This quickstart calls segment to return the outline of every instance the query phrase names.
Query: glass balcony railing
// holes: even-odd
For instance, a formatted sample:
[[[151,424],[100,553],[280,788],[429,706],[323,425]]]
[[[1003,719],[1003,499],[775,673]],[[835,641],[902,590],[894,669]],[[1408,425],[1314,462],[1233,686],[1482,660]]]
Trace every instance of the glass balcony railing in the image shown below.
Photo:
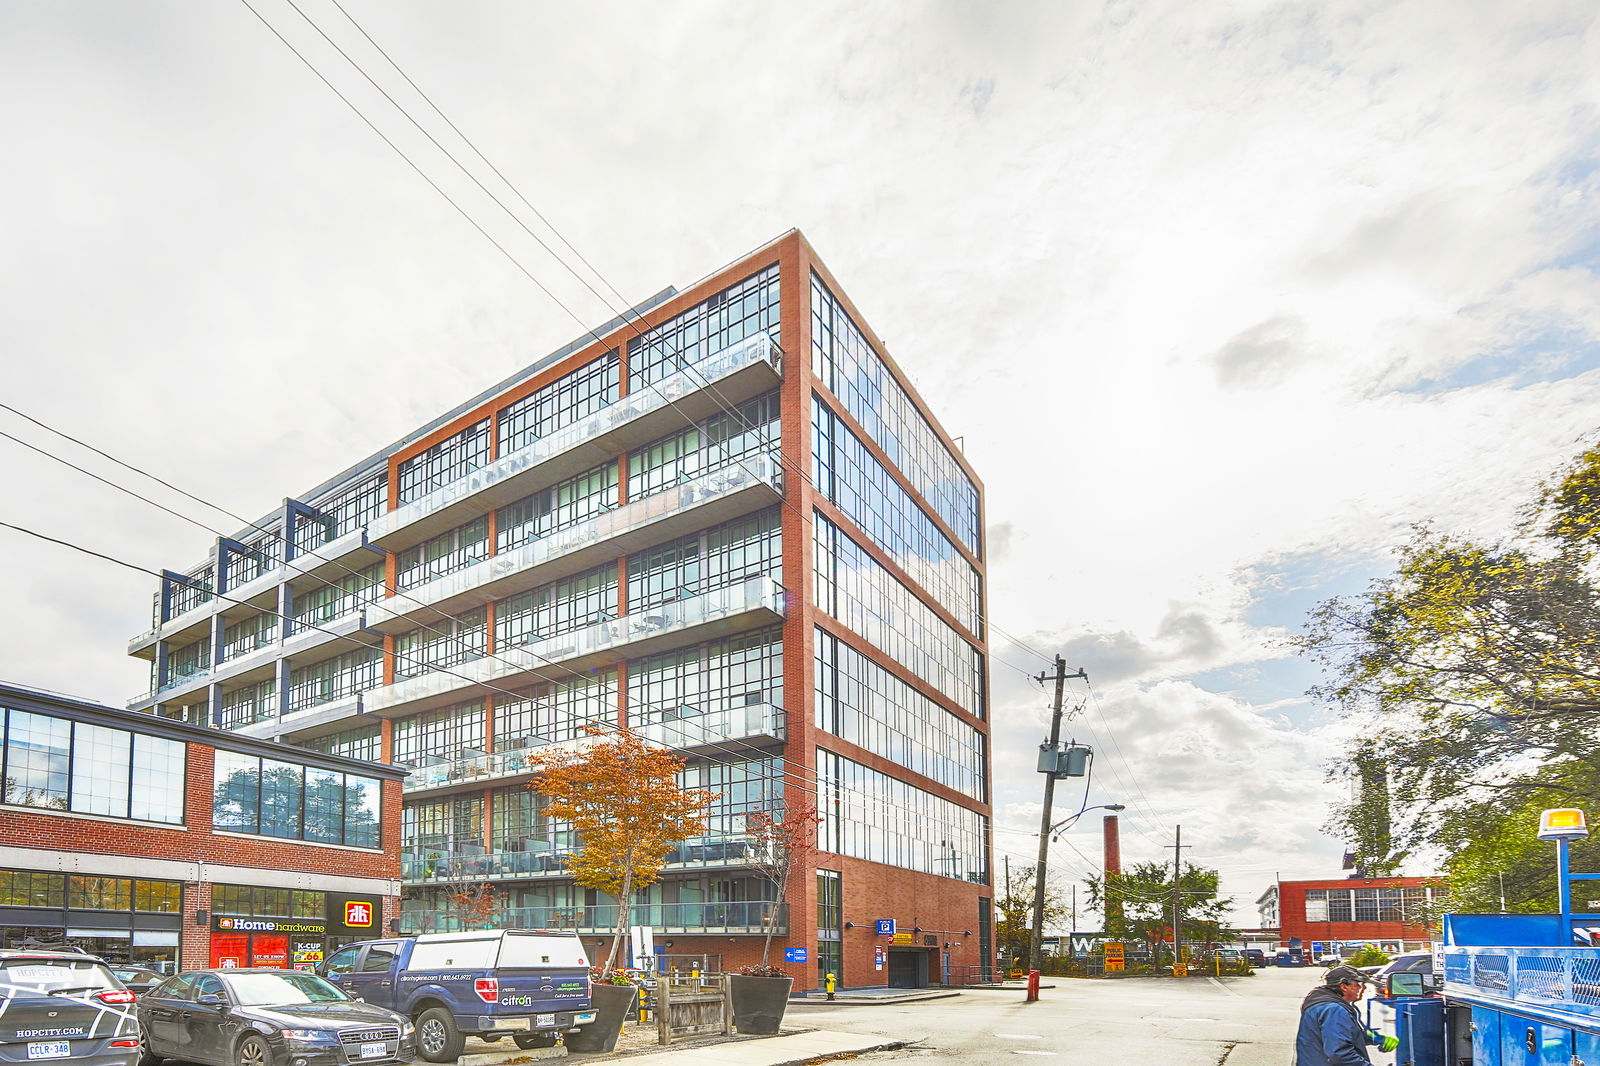
[[[379,600],[369,609],[369,624],[386,631],[396,629],[405,619],[426,618],[435,613],[427,608],[469,593],[479,596],[493,593],[493,586],[510,580],[527,581],[526,571],[568,556],[563,572],[591,561],[600,548],[615,538],[668,523],[661,537],[694,530],[696,523],[711,523],[704,510],[762,484],[779,497],[782,492],[782,465],[774,454],[756,454],[715,469],[683,483],[559,529],[490,557],[479,557],[460,565],[452,564],[401,590],[407,594]]]
[[[784,709],[760,702],[703,713],[685,706],[647,710],[629,719],[638,736],[667,748],[689,748],[765,738],[784,739]],[[580,741],[506,751],[454,760],[441,760],[415,767],[403,784],[403,792],[417,792],[456,785],[485,783],[493,780],[526,775],[532,772],[531,758],[537,753],[584,743]]]
[[[641,737],[667,747],[690,748],[765,737],[781,740],[785,738],[783,709],[763,702],[700,713],[696,708],[685,706],[648,709],[630,717],[630,723]]]
[[[480,491],[538,467],[593,440],[711,386],[746,367],[765,363],[781,374],[782,350],[769,336],[763,333],[746,338],[649,387],[643,387],[597,412],[572,423],[374,520],[368,531],[373,543],[380,543],[422,518],[461,504]]]
[[[492,656],[458,666],[450,672],[432,671],[366,693],[369,712],[383,712],[419,701],[437,698],[477,684],[497,683],[553,669],[560,673],[568,672],[562,664],[603,656],[632,643],[689,631],[762,611],[781,619],[785,612],[784,587],[769,577],[757,576],[724,588],[663,604],[566,633],[515,646],[501,645]]]
[[[656,934],[681,933],[764,934],[771,919],[775,935],[787,935],[787,907],[776,901],[738,901],[717,903],[637,904],[630,909],[630,924],[652,926]],[[611,933],[616,927],[618,914],[615,904],[577,907],[545,906],[501,909],[492,919],[492,926],[499,928],[555,929],[589,933]],[[399,917],[399,931],[403,934],[458,931],[482,927],[482,923],[468,927],[453,910],[403,910]]]
[[[481,846],[471,846],[470,850],[452,850],[406,847],[402,854],[402,877],[408,884],[451,883],[470,881],[518,879],[566,873],[567,851],[553,848],[545,841],[528,838],[520,842],[519,850],[483,852]],[[678,844],[667,855],[667,867],[674,869],[747,866],[756,860],[758,846],[743,835],[709,835]]]

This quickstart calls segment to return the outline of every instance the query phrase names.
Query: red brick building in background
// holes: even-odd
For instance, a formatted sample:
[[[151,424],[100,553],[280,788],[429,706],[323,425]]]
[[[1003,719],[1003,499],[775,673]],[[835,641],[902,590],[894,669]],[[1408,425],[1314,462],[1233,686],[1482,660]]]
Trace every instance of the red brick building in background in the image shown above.
[[[165,971],[216,965],[310,967],[334,946],[387,933],[398,913],[401,768],[351,760],[0,683],[0,730],[3,788],[0,792],[0,947],[76,947],[114,962],[136,963]]]
[[[402,812],[403,932],[457,928],[451,897],[462,884],[489,883],[500,902],[499,925],[577,930],[593,951],[615,924],[615,900],[573,882],[565,861],[579,841],[529,787],[528,752],[581,739],[585,726],[626,727],[686,758],[682,784],[714,793],[707,833],[682,843],[636,905],[632,921],[652,929],[659,964],[734,967],[759,960],[765,927],[776,928],[775,959],[808,989],[835,973],[843,986],[952,984],[991,973],[993,909],[983,495],[976,473],[802,235],[794,230],[680,292],[671,288],[450,410],[209,548],[208,557],[161,582],[151,628],[129,644],[151,666],[151,689],[129,708],[348,756],[409,765]],[[820,849],[794,872],[783,900],[755,862],[745,816],[816,807]]]
[[[1300,946],[1313,957],[1324,954],[1348,954],[1363,944],[1373,944],[1390,953],[1425,949],[1435,937],[1431,927],[1417,915],[1420,908],[1443,890],[1439,878],[1393,877],[1389,878],[1354,878],[1278,882],[1257,900],[1264,926],[1277,925],[1281,947]]]

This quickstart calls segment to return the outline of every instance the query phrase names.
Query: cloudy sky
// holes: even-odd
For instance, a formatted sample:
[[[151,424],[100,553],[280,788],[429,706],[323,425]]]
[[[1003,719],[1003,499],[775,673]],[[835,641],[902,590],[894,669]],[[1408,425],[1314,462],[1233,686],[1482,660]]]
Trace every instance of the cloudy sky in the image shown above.
[[[1125,860],[1162,859],[1179,823],[1191,861],[1219,868],[1243,923],[1271,878],[1338,876],[1341,844],[1322,835],[1338,726],[1302,694],[1315,675],[1280,645],[1317,599],[1363,587],[1414,521],[1494,535],[1518,500],[1597,425],[1600,43],[1591,2],[1270,3],[556,4],[345,0],[349,13],[629,301],[691,282],[794,226],[803,230],[987,481],[999,845],[1015,864],[1035,852],[1040,784],[1030,767],[1048,723],[1047,692],[1030,681],[1056,652],[1090,675],[1068,733],[1099,751],[1089,802],[1124,802]],[[556,296],[540,291],[329,90],[242,1],[12,0],[0,7],[2,401],[252,519],[578,335],[610,312],[481,196],[284,0],[249,2]],[[148,686],[125,642],[149,624],[150,579],[0,529],[0,579],[6,587],[0,677],[120,705]],[[197,563],[211,536],[2,439],[3,519],[154,569]],[[420,117],[431,114],[331,0],[296,0],[303,12]],[[1064,874],[1080,877],[1098,854],[1095,813],[1057,851]],[[83,462],[83,456],[2,410],[0,431]],[[203,522],[238,526],[167,495],[160,498]]]

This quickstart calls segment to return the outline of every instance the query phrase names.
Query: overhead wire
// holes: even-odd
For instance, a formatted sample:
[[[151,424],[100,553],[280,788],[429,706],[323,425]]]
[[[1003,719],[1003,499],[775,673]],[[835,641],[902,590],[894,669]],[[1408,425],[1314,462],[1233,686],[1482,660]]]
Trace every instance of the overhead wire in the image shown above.
[[[398,154],[436,191],[487,239],[509,260],[543,292],[550,297],[554,303],[568,314],[577,320],[576,314],[564,303],[554,295],[554,293],[534,277],[530,271],[525,267],[511,253],[492,236],[475,219],[473,219],[471,215],[465,209],[451,197],[421,169],[419,166],[406,155],[392,140],[382,133],[383,132],[376,127],[377,126],[360,111],[358,108],[326,78],[325,76],[297,49],[259,11],[246,0],[241,0],[252,13],[292,52],[304,62],[321,79],[328,88],[335,93],[342,100],[360,117],[373,131],[379,135],[380,139],[383,139]],[[496,168],[487,160],[487,158],[483,156],[483,154],[476,148],[476,146],[471,144],[458,128],[452,123],[432,101],[433,101],[426,96],[416,85],[415,82],[394,61],[343,7],[340,7],[340,11],[344,16],[352,22],[352,24],[355,25],[356,27],[379,50],[390,63],[403,76],[412,87],[417,90],[417,91],[442,118],[449,124],[451,125],[452,128],[504,182],[504,180],[509,188],[518,196],[519,199],[521,199],[526,206],[538,216],[565,245],[572,251],[613,293],[616,293],[615,287],[612,286],[608,280],[605,279],[605,276],[591,265],[586,259],[583,259],[582,255],[566,240],[566,238],[559,233],[559,231],[555,229],[555,227],[548,222],[548,220],[536,210],[531,203],[517,189],[497,168]],[[724,410],[738,417],[744,422],[747,427],[755,428],[753,424],[749,420],[742,417],[742,415],[726,403],[725,398],[723,398],[720,393],[711,383],[706,381],[703,377],[701,380],[706,384],[708,393],[714,394],[714,398],[722,405]],[[519,225],[522,225],[522,228],[540,244],[544,249],[572,272],[570,265],[565,263],[565,261],[561,258],[562,257],[536,236],[524,225],[518,220]],[[800,476],[809,482],[811,480],[805,470],[799,464],[798,460],[780,454],[779,460],[787,464],[801,475]],[[290,0],[291,5],[296,9],[296,11],[300,13],[302,18],[305,18],[324,38],[329,40],[329,43],[331,44],[338,50],[340,51],[341,55],[345,54],[342,49],[340,49],[331,39],[327,38],[327,35],[296,5]],[[468,173],[468,176],[473,178],[474,182],[502,207],[502,210],[505,210],[516,220],[513,213],[491,193],[482,184],[481,182],[477,182],[476,178],[474,177],[462,166],[463,172]],[[1042,659],[1049,661],[1048,657],[1045,656],[1024,643],[1010,636],[1009,634],[1004,634],[1003,630],[999,630],[1003,634],[1014,643]],[[436,608],[432,607],[431,605],[423,604],[413,598],[407,597],[412,602],[420,604],[421,606],[427,607],[440,616],[449,619],[452,621],[459,622],[460,620]],[[459,161],[454,159],[453,155],[424,130],[424,133],[440,150],[445,152],[445,154],[451,156],[452,160],[460,167],[461,165]],[[379,91],[384,93],[385,97],[404,113],[404,108],[392,99],[387,92],[384,92],[381,87],[378,87],[375,81],[373,81],[374,86],[379,88]],[[635,333],[638,334],[642,338],[644,335],[632,321],[627,319],[627,316],[624,313],[623,318],[632,327]],[[1024,674],[1024,676],[1029,676],[1026,672],[1012,664],[1005,662],[1004,660],[1001,660],[1001,663]],[[593,287],[586,282],[584,282],[586,288],[604,301],[604,298]],[[160,483],[174,489],[174,491],[179,491],[179,492],[184,492],[180,489],[170,485],[170,483],[161,481],[162,480],[146,473]],[[685,414],[686,419],[692,425],[696,424],[669,399],[669,402],[680,414]],[[587,675],[579,673],[578,671],[568,668],[568,672],[574,676],[587,679]],[[148,501],[170,513],[177,514],[177,512],[174,512],[164,506],[153,501]],[[487,685],[480,682],[473,682],[491,690],[495,690],[495,686]],[[198,502],[205,503],[197,497],[192,496],[191,494],[183,493],[185,495],[190,497],[191,499],[195,499]],[[423,625],[421,628],[428,629],[429,632],[435,633],[437,635],[440,635],[439,632]],[[686,365],[683,369],[686,371],[694,372],[697,374],[697,371]],[[255,605],[245,604],[247,606],[258,611],[263,610]],[[360,70],[361,69],[354,61],[349,59],[348,55],[344,57]],[[193,523],[194,520],[181,515],[177,516]],[[783,501],[798,513],[798,509],[793,507],[787,500]],[[35,424],[42,424],[28,416],[22,415],[25,418],[29,418],[30,421],[35,421]],[[356,643],[361,644],[364,647],[372,647],[366,644],[364,642],[356,641]],[[107,454],[96,449],[90,448],[103,456]],[[247,519],[237,519],[245,523],[253,526],[253,523],[248,523]],[[589,332],[591,336],[595,336],[597,341],[599,338],[593,332],[591,329]],[[90,473],[89,476],[96,477],[97,480],[106,480]],[[990,628],[998,630],[998,627],[994,627],[992,622],[989,622]],[[511,695],[516,695],[518,698],[526,698],[514,693],[506,693]],[[7,436],[12,440],[17,440],[17,438],[11,437],[8,433]],[[350,570],[350,568],[345,568],[350,573],[355,573],[353,570]],[[750,745],[753,750],[761,751],[752,745]],[[6,408],[19,414],[14,408]],[[32,447],[31,445],[18,441],[26,446]],[[445,673],[453,673],[452,671],[443,670]],[[145,571],[141,569],[141,572],[147,572],[147,573],[153,573],[153,572]],[[277,612],[262,612],[262,613],[271,613],[276,614]],[[638,317],[637,312],[634,312],[634,316]],[[161,577],[160,573],[153,576]],[[806,516],[801,516],[803,522]],[[311,625],[309,628],[319,628]],[[207,503],[206,506],[215,506]],[[369,76],[368,79],[369,81],[373,80]],[[573,271],[574,276],[577,276],[575,271]],[[415,119],[411,119],[415,125]],[[204,526],[201,527],[209,529],[209,527]],[[365,71],[362,71],[363,75],[365,76]],[[109,558],[104,556],[99,556],[103,558]],[[460,677],[464,675],[453,675]],[[223,510],[223,513],[230,513]],[[114,483],[107,482],[108,484],[114,484]],[[335,0],[335,4],[337,5],[337,0]],[[582,281],[583,279],[580,277],[579,280]],[[38,451],[39,449],[35,448],[34,450]],[[226,597],[220,597],[226,600]],[[260,531],[259,527],[255,527]],[[282,534],[278,534],[281,538]],[[410,117],[408,112],[407,117]],[[617,295],[621,298],[619,293]],[[141,473],[145,473],[143,471],[140,471]],[[220,537],[222,534],[218,533]],[[98,553],[91,553],[91,554],[98,554]],[[505,690],[498,690],[504,692]],[[419,124],[418,128],[421,129]],[[14,528],[20,528],[20,527],[14,527]]]

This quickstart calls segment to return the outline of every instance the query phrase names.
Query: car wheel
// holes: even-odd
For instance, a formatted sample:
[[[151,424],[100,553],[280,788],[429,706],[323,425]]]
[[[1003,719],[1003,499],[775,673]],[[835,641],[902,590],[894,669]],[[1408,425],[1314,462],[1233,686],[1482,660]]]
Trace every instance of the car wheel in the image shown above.
[[[459,1057],[464,1047],[464,1037],[457,1027],[449,1011],[440,1007],[432,1007],[422,1012],[416,1019],[418,1050],[421,1057],[427,1061],[437,1063],[453,1061]]]
[[[240,1042],[237,1048],[236,1059],[237,1066],[271,1066],[272,1058],[270,1050],[265,1042],[259,1035],[248,1034]]]
[[[163,1061],[163,1057],[156,1054],[150,1049],[147,1035],[141,1030],[140,1037],[140,1055],[138,1061],[139,1066],[155,1066]]]
[[[520,1032],[512,1035],[518,1049],[529,1050],[539,1048],[548,1048],[556,1045],[557,1034],[553,1032]]]

